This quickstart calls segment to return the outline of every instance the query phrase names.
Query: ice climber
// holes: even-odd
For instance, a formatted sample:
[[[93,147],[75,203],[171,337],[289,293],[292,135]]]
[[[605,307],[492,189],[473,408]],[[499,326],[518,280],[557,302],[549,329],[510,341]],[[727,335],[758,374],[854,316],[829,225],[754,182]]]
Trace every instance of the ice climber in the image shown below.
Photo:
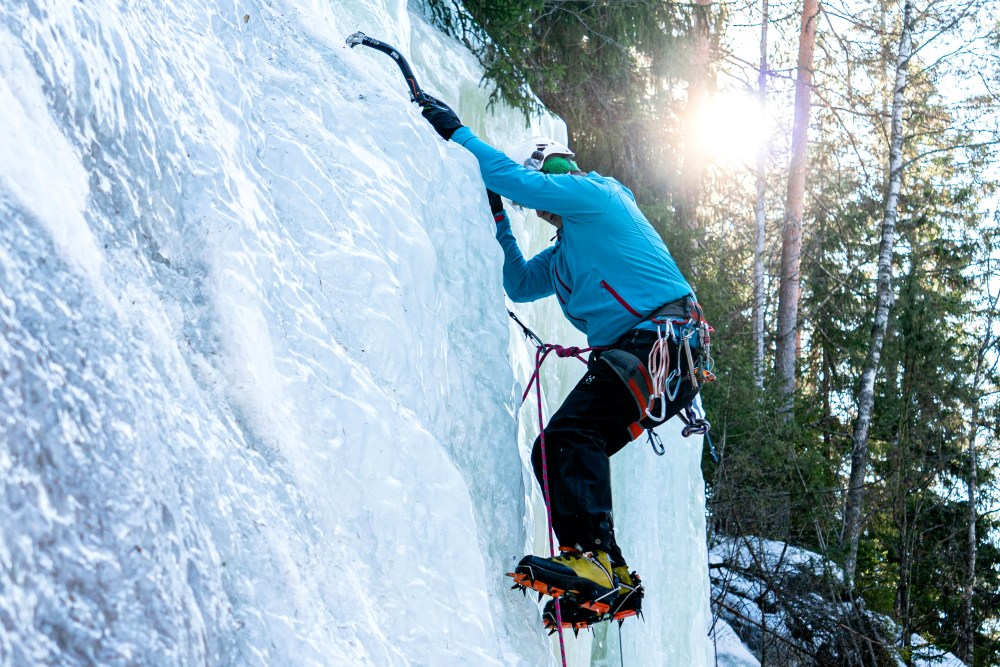
[[[425,94],[422,113],[440,135],[463,146],[477,158],[496,224],[496,236],[504,252],[503,284],[508,297],[519,303],[556,295],[565,317],[586,336],[592,349],[586,372],[544,429],[552,523],[562,554],[551,558],[529,555],[521,560],[513,576],[519,585],[561,598],[564,626],[579,628],[607,618],[622,619],[640,612],[642,590],[636,574],[630,570],[614,535],[609,458],[646,429],[666,421],[691,403],[700,387],[698,353],[698,324],[704,322],[692,290],[665,245],[635,203],[632,193],[615,179],[578,170],[572,150],[550,139],[537,136],[510,157],[479,139],[446,104]],[[530,209],[556,229],[555,243],[528,260],[522,256],[499,194]],[[666,393],[653,403],[653,375],[668,379]],[[536,478],[542,483],[541,449],[537,439],[531,457]],[[553,601],[546,608],[546,625],[554,628]]]

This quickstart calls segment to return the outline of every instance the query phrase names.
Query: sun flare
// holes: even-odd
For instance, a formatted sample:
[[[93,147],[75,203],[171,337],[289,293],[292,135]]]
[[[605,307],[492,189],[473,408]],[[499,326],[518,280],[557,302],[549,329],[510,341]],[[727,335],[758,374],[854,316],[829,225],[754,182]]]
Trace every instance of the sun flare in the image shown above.
[[[751,94],[732,91],[719,91],[706,100],[701,112],[697,114],[691,132],[691,138],[708,160],[724,164],[743,163],[753,163],[758,149],[768,138],[773,128],[773,119],[757,98]]]

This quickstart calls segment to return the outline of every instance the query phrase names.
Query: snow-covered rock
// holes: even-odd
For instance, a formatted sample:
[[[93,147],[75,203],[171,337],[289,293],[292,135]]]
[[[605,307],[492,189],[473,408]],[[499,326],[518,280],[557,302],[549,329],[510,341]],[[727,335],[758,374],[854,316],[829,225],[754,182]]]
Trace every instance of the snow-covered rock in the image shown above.
[[[781,542],[751,537],[725,538],[717,539],[710,551],[713,608],[717,616],[714,633],[717,641],[729,653],[734,640],[728,634],[733,631],[756,658],[766,653],[768,663],[787,665],[867,665],[881,659],[880,664],[895,662],[902,666],[899,628],[889,619],[866,610],[863,600],[859,601],[859,613],[839,594],[844,575],[839,567],[819,554]],[[952,654],[930,645],[917,634],[909,642],[912,664],[918,667],[962,667],[963,663]]]

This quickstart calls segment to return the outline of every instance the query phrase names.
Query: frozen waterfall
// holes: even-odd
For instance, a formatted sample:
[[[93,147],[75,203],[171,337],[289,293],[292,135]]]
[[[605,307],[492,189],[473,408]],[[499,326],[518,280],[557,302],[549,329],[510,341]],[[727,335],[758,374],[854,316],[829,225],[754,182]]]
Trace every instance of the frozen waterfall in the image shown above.
[[[410,103],[394,63],[378,53],[345,47],[344,36],[360,29],[407,52],[424,88],[450,102],[479,135],[504,148],[536,131],[566,137],[560,121],[538,117],[532,130],[510,109],[486,115],[480,70],[471,55],[408,10],[403,0],[363,3],[281,0],[243,3],[152,0],[140,3],[28,0],[0,5],[0,617],[0,665],[556,665],[559,651],[542,630],[538,605],[509,589],[506,573],[526,551],[546,552],[544,511],[526,461],[537,428],[531,404],[519,413],[520,389],[532,370],[533,351],[508,321],[500,278],[501,255],[475,161],[462,147],[441,141]],[[661,429],[669,453],[661,459],[640,440],[614,458],[616,522],[624,551],[646,585],[645,619],[568,638],[571,665],[618,665],[620,638],[626,665],[710,665],[708,583],[700,438],[683,439],[670,424]],[[537,303],[517,311],[548,342],[582,343],[553,303]],[[551,409],[583,371],[578,361],[547,361],[544,383]],[[548,226],[515,213],[515,228],[527,251],[547,245]]]

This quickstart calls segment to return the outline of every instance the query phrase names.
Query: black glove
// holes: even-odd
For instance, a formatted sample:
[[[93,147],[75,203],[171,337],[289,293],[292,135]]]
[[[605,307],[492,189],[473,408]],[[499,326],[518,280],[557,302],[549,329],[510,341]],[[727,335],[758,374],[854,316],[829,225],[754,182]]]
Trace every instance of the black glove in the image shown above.
[[[418,103],[423,107],[422,114],[430,123],[441,137],[448,141],[455,131],[463,126],[460,120],[452,109],[443,102],[430,95],[423,93]]]
[[[491,210],[494,216],[498,214],[504,210],[504,205],[500,196],[491,190],[487,189],[486,191]]]

